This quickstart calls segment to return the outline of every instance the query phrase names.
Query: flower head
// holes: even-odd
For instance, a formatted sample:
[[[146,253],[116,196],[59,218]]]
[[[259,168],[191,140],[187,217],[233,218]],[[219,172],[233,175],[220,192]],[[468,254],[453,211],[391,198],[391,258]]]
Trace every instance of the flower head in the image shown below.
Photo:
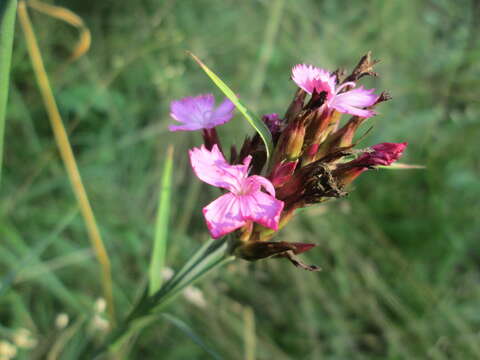
[[[228,122],[233,116],[234,105],[230,100],[226,99],[215,109],[215,100],[213,94],[204,94],[193,97],[188,97],[178,100],[172,101],[170,105],[170,114],[173,119],[183,124],[181,125],[169,125],[169,131],[191,131],[205,129],[210,129]]]
[[[255,222],[277,231],[281,212],[284,206],[283,202],[276,199],[274,187],[269,180],[261,176],[248,176],[248,171],[252,156],[247,156],[241,165],[229,165],[217,146],[215,144],[210,151],[204,146],[190,150],[190,161],[195,174],[203,181],[211,185],[228,190],[226,194],[222,195],[204,208],[203,212],[209,230],[213,238],[219,238],[251,222]]]
[[[326,94],[326,100],[327,108],[334,109],[340,112],[363,117],[370,117],[376,114],[373,110],[366,110],[362,108],[374,105],[378,98],[373,89],[368,90],[362,87],[342,92],[341,91],[347,87],[355,87],[355,82],[346,82],[337,87],[337,79],[335,75],[331,75],[327,70],[321,69],[311,65],[300,64],[293,67],[292,72],[292,80],[301,88],[311,95],[315,92],[319,94],[323,92]]]

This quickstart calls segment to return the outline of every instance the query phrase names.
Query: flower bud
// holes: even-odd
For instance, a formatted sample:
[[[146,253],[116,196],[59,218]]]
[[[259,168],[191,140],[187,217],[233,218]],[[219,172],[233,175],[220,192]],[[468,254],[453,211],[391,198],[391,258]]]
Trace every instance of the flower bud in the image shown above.
[[[285,162],[277,164],[273,170],[270,179],[272,183],[275,187],[279,187],[286,183],[293,174],[297,165],[298,161],[293,161],[289,162]]]
[[[349,184],[363,172],[376,166],[388,166],[400,158],[408,143],[404,142],[405,143],[382,143],[372,146],[370,151],[367,151],[356,159],[338,166],[332,173],[340,187],[343,187]]]
[[[283,160],[292,161],[296,160],[301,156],[304,141],[305,133],[305,124],[303,119],[297,119],[289,125],[287,127],[282,133],[278,142],[277,147],[275,159],[274,163],[277,164]]]
[[[360,125],[365,119],[357,116],[354,116],[341,128],[328,136],[325,140],[320,146],[316,154],[315,158],[320,159],[337,150],[341,148],[347,148],[351,146],[356,131]]]
[[[272,134],[272,136],[280,132],[281,124],[281,119],[280,119],[278,114],[276,113],[272,113],[270,114],[266,114],[262,116],[262,119],[264,123],[265,123]]]
[[[304,105],[304,103],[307,93],[303,90],[300,87],[296,92],[293,100],[289,106],[286,112],[284,117],[287,124],[297,117],[302,110]]]

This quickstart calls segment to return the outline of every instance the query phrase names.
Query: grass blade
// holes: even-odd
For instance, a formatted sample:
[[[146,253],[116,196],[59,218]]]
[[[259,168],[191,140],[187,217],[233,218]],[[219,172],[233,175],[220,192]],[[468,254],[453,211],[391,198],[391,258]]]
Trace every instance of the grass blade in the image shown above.
[[[209,354],[212,358],[217,359],[222,359],[217,353],[209,348],[200,338],[191,327],[188,326],[185,322],[174,316],[165,312],[162,316],[163,317],[184,333],[194,342],[198,345]]]
[[[161,272],[164,265],[167,245],[169,220],[170,214],[170,207],[172,184],[173,149],[174,148],[170,144],[167,151],[167,154],[164,165],[160,191],[155,230],[155,235],[149,273],[149,293],[151,295],[160,289],[162,281]]]
[[[9,87],[9,79],[11,59],[15,20],[15,16],[17,4],[17,0],[8,0],[0,4],[0,178],[1,176],[1,168],[3,156],[3,147],[6,111]]]
[[[233,102],[236,107],[250,124],[258,133],[265,145],[267,154],[267,163],[273,150],[273,144],[271,134],[269,130],[262,120],[255,116],[251,115],[246,106],[242,104],[234,92],[212,71],[197,57],[192,53],[188,52],[191,57],[195,60],[214,83],[225,95],[228,98]]]
[[[52,233],[51,235],[40,241],[33,247],[30,253],[21,260],[19,262],[18,266],[1,278],[0,283],[0,297],[9,289],[11,285],[14,281],[19,271],[28,266],[32,260],[40,256],[54,241],[58,239],[59,234],[64,231],[66,227],[70,224],[73,219],[77,214],[78,210],[76,209],[66,215]]]
[[[90,242],[101,268],[102,276],[102,285],[111,324],[115,324],[114,306],[113,297],[113,287],[111,273],[111,263],[96,222],[94,214],[75,159],[68,135],[63,123],[45,68],[33,27],[26,8],[26,1],[20,0],[18,6],[18,14],[20,23],[24,33],[28,51],[34,72],[40,91],[53,131],[56,143],[71,183],[72,189],[76,197],[80,210],[85,222]]]

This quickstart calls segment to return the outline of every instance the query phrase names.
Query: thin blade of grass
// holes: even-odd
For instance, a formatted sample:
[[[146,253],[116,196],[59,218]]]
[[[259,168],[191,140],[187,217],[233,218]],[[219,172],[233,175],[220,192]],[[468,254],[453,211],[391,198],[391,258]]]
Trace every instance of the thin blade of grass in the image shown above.
[[[212,358],[217,359],[222,359],[222,357],[214,351],[207,346],[195,332],[195,331],[184,322],[178,318],[170,314],[165,313],[161,315],[163,317],[184,333],[194,342],[198,345],[209,354]]]
[[[149,273],[149,291],[150,296],[160,289],[162,281],[161,271],[165,262],[165,256],[167,247],[168,231],[170,212],[172,185],[173,149],[171,145],[168,148],[166,157],[163,168],[163,173],[161,183],[155,229],[155,235]]]
[[[101,268],[103,293],[107,303],[107,308],[112,326],[115,324],[115,318],[113,296],[113,287],[111,273],[111,263],[100,233],[88,196],[81,177],[73,151],[57,105],[43,61],[41,52],[38,45],[34,30],[27,11],[25,0],[20,0],[18,4],[18,14],[20,23],[24,33],[28,51],[41,96],[52,127],[56,143],[71,183],[71,186],[76,198],[86,226],[90,242]]]
[[[8,0],[0,4],[0,178],[1,176],[1,167],[3,156],[3,147],[6,112],[9,88],[9,79],[14,30],[17,1],[15,0]]]
[[[214,83],[224,94],[231,101],[241,113],[249,123],[258,133],[265,145],[267,154],[267,163],[273,150],[273,144],[271,134],[269,130],[262,120],[255,116],[251,114],[245,105],[239,100],[237,96],[217,75],[204,64],[201,60],[192,53],[188,51],[188,53],[210,78]]]
[[[51,244],[58,239],[59,234],[71,223],[73,219],[77,214],[78,210],[74,208],[74,211],[68,213],[55,229],[52,234],[39,242],[24,259],[20,260],[19,265],[4,276],[2,278],[0,281],[0,296],[2,296],[8,289],[14,281],[19,271],[26,267],[31,265],[31,260],[39,257],[46,249]]]

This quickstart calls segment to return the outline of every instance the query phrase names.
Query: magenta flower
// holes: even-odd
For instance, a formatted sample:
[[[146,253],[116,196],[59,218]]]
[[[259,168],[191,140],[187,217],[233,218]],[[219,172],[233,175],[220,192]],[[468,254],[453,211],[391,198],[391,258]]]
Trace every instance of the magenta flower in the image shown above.
[[[205,129],[210,129],[228,122],[233,116],[234,105],[230,100],[226,99],[215,109],[215,100],[213,94],[203,94],[193,97],[186,97],[182,99],[171,102],[170,107],[171,111],[170,114],[173,119],[184,124],[180,125],[169,125],[169,131],[191,131]]]
[[[251,222],[255,222],[277,231],[281,212],[285,203],[276,199],[274,187],[269,180],[261,176],[248,176],[248,170],[252,157],[248,155],[241,165],[229,165],[217,145],[213,145],[211,152],[203,145],[199,148],[194,148],[189,152],[191,165],[196,175],[203,181],[211,185],[225,189],[229,191],[202,209],[210,233],[213,238],[219,238]],[[261,191],[263,186],[266,192]]]
[[[355,87],[355,82],[347,82],[336,88],[336,75],[332,75],[326,70],[315,67],[311,65],[299,64],[292,68],[292,80],[301,88],[309,94],[326,92],[326,102],[327,108],[336,110],[342,113],[346,113],[366,118],[375,115],[374,110],[366,110],[362,108],[373,106],[378,98],[373,89],[368,90],[362,87],[344,92],[340,92],[345,88],[350,86]]]

